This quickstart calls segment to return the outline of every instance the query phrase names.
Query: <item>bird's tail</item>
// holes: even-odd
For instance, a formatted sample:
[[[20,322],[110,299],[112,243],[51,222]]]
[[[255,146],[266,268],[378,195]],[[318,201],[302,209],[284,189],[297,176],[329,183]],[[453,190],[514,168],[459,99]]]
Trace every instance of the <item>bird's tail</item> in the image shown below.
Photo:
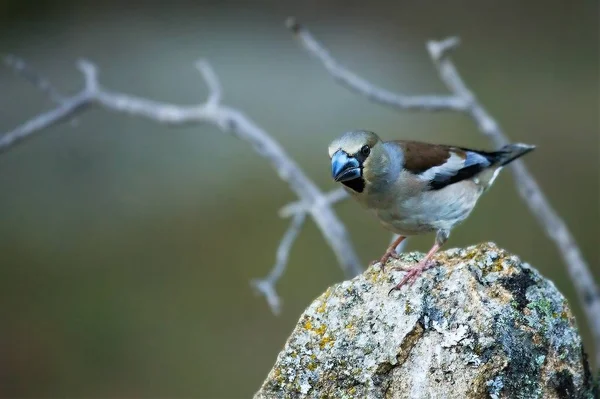
[[[520,157],[534,150],[536,146],[527,144],[519,143],[515,143],[513,144],[509,144],[503,147],[494,154],[496,159],[494,163],[499,166],[504,166],[515,160]]]

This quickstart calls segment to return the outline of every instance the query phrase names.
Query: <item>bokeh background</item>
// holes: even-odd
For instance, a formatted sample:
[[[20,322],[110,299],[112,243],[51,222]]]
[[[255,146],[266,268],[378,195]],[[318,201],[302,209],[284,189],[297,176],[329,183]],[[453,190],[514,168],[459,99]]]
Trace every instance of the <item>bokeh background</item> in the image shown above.
[[[248,282],[267,273],[288,221],[278,218],[276,210],[296,198],[265,161],[254,154],[246,144],[209,126],[174,128],[94,108],[78,116],[75,123],[56,126],[0,156],[0,395],[4,397],[149,397],[226,398],[250,397],[258,388],[303,309],[328,286],[344,277],[315,226],[308,222],[292,251],[289,267],[278,288],[284,302],[283,313],[276,318]],[[398,112],[376,105],[336,84],[294,41],[282,23],[289,14],[299,17],[350,69],[387,88],[413,94],[445,92],[424,47],[426,41],[459,34],[463,43],[453,58],[466,81],[513,140],[539,145],[525,160],[547,196],[570,227],[594,273],[599,280],[599,196],[598,1],[398,1],[177,1],[148,3],[78,0],[35,1],[5,0],[0,3],[0,52],[22,56],[66,94],[78,90],[83,83],[74,63],[84,56],[99,65],[102,83],[110,89],[175,103],[199,103],[207,91],[192,63],[200,57],[209,59],[223,83],[225,103],[239,108],[272,134],[323,189],[333,189],[326,152],[328,142],[347,129],[368,128],[387,138],[406,138],[490,148],[469,118],[452,113]],[[510,173],[503,173],[466,223],[454,231],[447,248],[492,241],[531,262],[564,293],[573,307],[585,342],[591,348],[590,334],[562,260],[517,194]],[[47,98],[7,68],[0,69],[0,132],[5,132],[52,105]],[[364,263],[379,257],[391,236],[351,201],[336,206]],[[432,235],[411,240],[407,249],[425,251],[431,246]]]

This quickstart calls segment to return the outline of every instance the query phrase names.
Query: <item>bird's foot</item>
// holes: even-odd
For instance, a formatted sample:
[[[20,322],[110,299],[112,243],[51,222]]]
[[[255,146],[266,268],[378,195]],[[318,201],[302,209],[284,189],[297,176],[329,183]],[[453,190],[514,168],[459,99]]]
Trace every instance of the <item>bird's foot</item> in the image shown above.
[[[391,258],[395,259],[399,259],[399,256],[394,249],[390,250],[387,250],[383,256],[378,260],[375,260],[370,263],[371,266],[377,263],[380,263],[381,270],[384,271],[387,261]]]
[[[425,262],[421,261],[417,265],[410,267],[394,267],[394,270],[406,271],[407,273],[400,282],[389,291],[388,295],[395,290],[398,290],[407,283],[412,286],[418,277],[426,270],[436,265],[436,262],[430,260]]]

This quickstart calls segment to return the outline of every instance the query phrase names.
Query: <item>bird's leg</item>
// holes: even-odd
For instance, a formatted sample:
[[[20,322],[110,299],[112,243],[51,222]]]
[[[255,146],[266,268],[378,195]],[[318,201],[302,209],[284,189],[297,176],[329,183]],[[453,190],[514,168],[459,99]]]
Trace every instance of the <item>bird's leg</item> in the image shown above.
[[[385,265],[390,258],[398,259],[399,255],[397,254],[396,249],[401,242],[407,237],[404,236],[399,236],[398,238],[393,241],[379,261],[374,261],[370,264],[374,264],[378,262],[380,263],[381,270],[383,271],[385,267]]]
[[[406,271],[407,273],[400,282],[390,290],[390,293],[395,290],[400,288],[408,282],[410,287],[422,273],[424,271],[435,265],[435,263],[430,261],[433,256],[442,246],[447,241],[449,234],[449,232],[445,230],[439,230],[436,236],[436,239],[434,245],[421,261],[417,264],[409,268],[398,267],[393,269]]]

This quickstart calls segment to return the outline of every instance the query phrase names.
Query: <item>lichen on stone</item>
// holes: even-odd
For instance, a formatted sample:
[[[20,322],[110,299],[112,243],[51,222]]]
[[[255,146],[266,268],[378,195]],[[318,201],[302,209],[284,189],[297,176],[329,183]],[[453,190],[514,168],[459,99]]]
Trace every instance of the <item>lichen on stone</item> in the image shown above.
[[[422,398],[431,397],[464,398],[593,398],[592,378],[575,322],[566,301],[553,284],[517,257],[489,243],[461,249],[452,249],[439,253],[435,259],[441,265],[425,272],[414,285],[388,295],[389,289],[401,279],[404,272],[392,271],[389,264],[383,272],[377,263],[355,278],[332,286],[306,309],[278,357],[274,366],[255,398]],[[424,255],[418,253],[400,255],[398,266],[410,266]]]

